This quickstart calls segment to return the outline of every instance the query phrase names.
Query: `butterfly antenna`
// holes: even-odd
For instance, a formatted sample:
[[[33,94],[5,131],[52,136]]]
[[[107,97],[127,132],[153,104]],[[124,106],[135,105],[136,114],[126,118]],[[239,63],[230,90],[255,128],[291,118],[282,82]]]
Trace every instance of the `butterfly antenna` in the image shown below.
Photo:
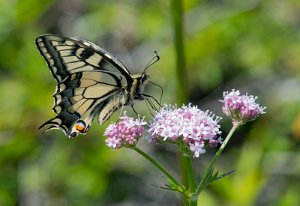
[[[147,68],[145,68],[143,73],[145,73],[150,66],[151,66],[160,60],[160,58],[157,52],[158,51],[154,51],[155,55],[148,63],[146,67]]]

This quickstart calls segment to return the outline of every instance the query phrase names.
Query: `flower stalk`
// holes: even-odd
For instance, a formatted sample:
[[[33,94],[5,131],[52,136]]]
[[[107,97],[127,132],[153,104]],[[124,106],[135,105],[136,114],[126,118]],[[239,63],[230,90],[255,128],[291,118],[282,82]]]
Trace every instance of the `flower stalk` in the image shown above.
[[[197,199],[193,197],[196,191],[196,187],[194,179],[193,169],[192,164],[192,160],[191,156],[185,156],[184,158],[186,166],[187,173],[187,177],[189,185],[188,192],[187,200],[189,204],[189,206],[196,206],[197,204]]]
[[[203,176],[202,177],[200,182],[196,190],[196,194],[200,194],[200,193],[204,188],[207,184],[207,182],[209,175],[210,175],[213,168],[217,160],[220,156],[226,146],[231,138],[236,129],[241,125],[237,124],[234,124],[224,141],[222,145],[221,145],[219,149],[210,163],[209,167],[206,170]]]
[[[141,155],[151,163],[155,166],[163,173],[178,187],[178,191],[182,192],[186,191],[185,190],[181,185],[176,179],[176,178],[171,175],[163,166],[147,154],[136,146],[132,147],[132,149],[139,153]]]

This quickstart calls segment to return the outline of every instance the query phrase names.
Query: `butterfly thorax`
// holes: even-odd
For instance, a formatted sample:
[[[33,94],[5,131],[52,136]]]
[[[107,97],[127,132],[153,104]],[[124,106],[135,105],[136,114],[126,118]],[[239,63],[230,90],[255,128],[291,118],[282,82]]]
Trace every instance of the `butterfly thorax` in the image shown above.
[[[144,100],[143,91],[144,91],[144,87],[147,82],[149,79],[149,75],[144,73],[142,74],[138,74],[132,75],[132,77],[133,81],[131,85],[128,85],[127,90],[129,94],[130,98],[130,100],[129,104],[130,104],[135,100]]]

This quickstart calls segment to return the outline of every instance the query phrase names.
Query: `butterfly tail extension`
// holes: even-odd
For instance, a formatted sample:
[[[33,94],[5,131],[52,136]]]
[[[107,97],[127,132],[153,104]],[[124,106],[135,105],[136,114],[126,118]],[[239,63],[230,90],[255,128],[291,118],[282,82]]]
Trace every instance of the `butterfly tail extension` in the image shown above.
[[[47,128],[42,132],[44,133],[50,130],[55,129],[60,129],[70,138],[74,138],[78,136],[78,134],[84,134],[89,131],[90,125],[87,125],[84,121],[80,120],[70,126],[60,123],[62,122],[60,118],[55,117],[55,118],[49,120],[42,124],[39,128],[40,129],[41,129],[45,127]]]
[[[55,129],[62,129],[65,134],[67,134],[67,130],[63,127],[61,125],[59,122],[60,120],[58,118],[54,118],[52,119],[51,119],[42,124],[38,129],[41,129],[46,127],[46,129],[44,129],[43,133],[44,133],[50,130]]]

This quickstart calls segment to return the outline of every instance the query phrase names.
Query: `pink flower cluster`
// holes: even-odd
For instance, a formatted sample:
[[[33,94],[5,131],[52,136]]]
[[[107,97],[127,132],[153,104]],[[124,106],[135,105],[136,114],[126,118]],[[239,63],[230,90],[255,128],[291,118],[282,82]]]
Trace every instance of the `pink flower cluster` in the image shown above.
[[[104,134],[107,138],[105,141],[107,146],[112,148],[115,149],[125,146],[135,145],[136,144],[139,137],[141,137],[144,131],[143,125],[144,125],[148,124],[144,120],[139,118],[135,120],[131,117],[127,117],[125,113],[124,116],[120,117],[121,120],[117,123],[112,124],[107,127]]]
[[[205,152],[205,143],[207,143],[211,146],[215,146],[219,143],[221,143],[221,138],[219,137],[221,133],[218,123],[221,118],[214,115],[208,111],[203,111],[197,108],[197,106],[193,106],[190,104],[187,106],[182,106],[180,109],[175,106],[166,106],[161,109],[156,115],[153,120],[148,131],[150,140],[154,142],[168,141],[176,143],[177,142],[183,142],[187,147],[190,150],[188,151],[193,153],[194,157],[199,157],[199,155]]]
[[[265,111],[266,107],[262,107],[258,104],[255,102],[257,98],[256,96],[245,94],[247,95],[240,95],[240,92],[233,89],[231,92],[227,92],[229,91],[223,93],[223,97],[224,99],[220,101],[224,103],[222,107],[224,114],[232,118],[234,124],[244,124],[249,121],[251,121],[255,119],[260,115],[265,113]]]

